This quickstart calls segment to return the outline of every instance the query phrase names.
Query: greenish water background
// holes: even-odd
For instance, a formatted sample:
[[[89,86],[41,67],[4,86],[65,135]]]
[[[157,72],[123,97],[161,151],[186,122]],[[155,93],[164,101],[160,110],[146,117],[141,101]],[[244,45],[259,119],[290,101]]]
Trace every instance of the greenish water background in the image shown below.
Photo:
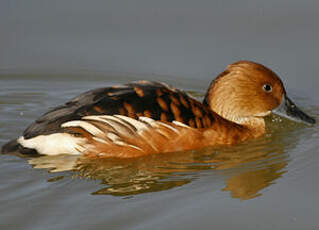
[[[318,49],[319,32],[317,28],[319,5],[318,1],[227,1],[110,1],[41,1],[33,0],[26,2],[12,0],[0,2],[0,145],[17,136],[35,119],[50,108],[60,104],[82,92],[90,89],[139,79],[160,80],[189,91],[200,99],[212,79],[229,64],[240,59],[248,59],[263,63],[278,73],[283,80],[289,95],[304,110],[319,120],[318,78]],[[230,148],[210,149],[130,160],[109,160],[97,161],[64,156],[48,158],[29,159],[6,155],[0,155],[0,229],[208,229],[318,229],[319,202],[317,176],[319,172],[318,139],[318,125],[307,126],[272,117],[267,120],[269,129],[265,137]]]

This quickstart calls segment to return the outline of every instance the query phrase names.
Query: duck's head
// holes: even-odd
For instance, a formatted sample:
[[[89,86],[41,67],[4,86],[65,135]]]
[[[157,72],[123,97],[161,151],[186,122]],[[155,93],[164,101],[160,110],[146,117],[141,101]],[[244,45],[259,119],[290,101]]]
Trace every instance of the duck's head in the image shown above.
[[[240,61],[228,66],[226,70],[217,77],[211,84],[204,101],[212,110],[228,120],[241,124],[248,124],[255,121],[259,121],[264,122],[263,118],[273,112],[281,116],[294,120],[314,124],[315,120],[303,112],[288,98],[282,82],[278,76],[272,71],[266,67],[260,64],[248,61]]]

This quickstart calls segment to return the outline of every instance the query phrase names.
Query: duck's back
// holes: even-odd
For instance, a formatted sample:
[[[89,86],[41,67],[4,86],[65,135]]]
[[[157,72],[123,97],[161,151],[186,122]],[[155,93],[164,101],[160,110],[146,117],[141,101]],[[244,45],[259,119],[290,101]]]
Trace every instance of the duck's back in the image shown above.
[[[120,115],[136,119],[140,117],[149,117],[156,121],[170,122],[177,121],[194,128],[205,128],[211,126],[214,120],[214,114],[209,108],[188,95],[184,92],[170,87],[165,84],[157,82],[141,81],[122,85],[92,90],[84,93],[66,103],[51,110],[40,117],[25,130],[22,137],[26,140],[40,136],[66,132],[70,133],[70,129],[63,127],[66,122],[80,120],[84,117],[88,116],[111,115]],[[12,142],[11,145],[4,146],[2,151],[5,152],[14,149],[16,142]],[[26,153],[28,153],[28,148],[19,147]]]

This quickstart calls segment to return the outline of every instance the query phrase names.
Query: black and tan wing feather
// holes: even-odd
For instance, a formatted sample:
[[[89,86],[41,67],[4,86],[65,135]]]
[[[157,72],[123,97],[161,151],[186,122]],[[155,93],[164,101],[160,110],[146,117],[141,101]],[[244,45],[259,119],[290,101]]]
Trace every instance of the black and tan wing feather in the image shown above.
[[[151,118],[155,120],[170,122],[175,120],[195,128],[202,128],[211,126],[214,120],[214,114],[209,108],[188,95],[184,92],[170,87],[165,84],[157,82],[141,81],[131,83],[112,87],[95,89],[82,94],[61,106],[59,106],[46,113],[39,118],[24,131],[23,136],[27,139],[40,135],[47,135],[53,133],[66,131],[60,125],[66,122],[74,120],[80,120],[83,116],[100,115],[122,115],[137,119],[142,116]]]

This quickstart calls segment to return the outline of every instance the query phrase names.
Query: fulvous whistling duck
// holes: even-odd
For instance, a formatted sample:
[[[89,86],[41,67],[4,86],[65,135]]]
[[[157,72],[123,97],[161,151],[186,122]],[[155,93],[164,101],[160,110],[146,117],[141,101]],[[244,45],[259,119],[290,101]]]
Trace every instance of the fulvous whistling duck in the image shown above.
[[[134,157],[151,154],[196,149],[207,146],[226,145],[232,145],[249,139],[258,137],[265,133],[265,124],[264,117],[273,112],[293,120],[314,124],[315,120],[300,110],[287,96],[282,81],[275,73],[263,65],[248,61],[240,61],[228,66],[210,85],[202,103],[193,98],[184,92],[159,82],[139,81],[117,86],[92,90],[82,94],[63,105],[57,107],[41,116],[25,130],[22,136],[10,142],[3,146],[2,152],[6,153],[14,151],[27,154],[34,153],[47,155],[68,154],[80,154],[92,157],[119,157],[123,158]]]

